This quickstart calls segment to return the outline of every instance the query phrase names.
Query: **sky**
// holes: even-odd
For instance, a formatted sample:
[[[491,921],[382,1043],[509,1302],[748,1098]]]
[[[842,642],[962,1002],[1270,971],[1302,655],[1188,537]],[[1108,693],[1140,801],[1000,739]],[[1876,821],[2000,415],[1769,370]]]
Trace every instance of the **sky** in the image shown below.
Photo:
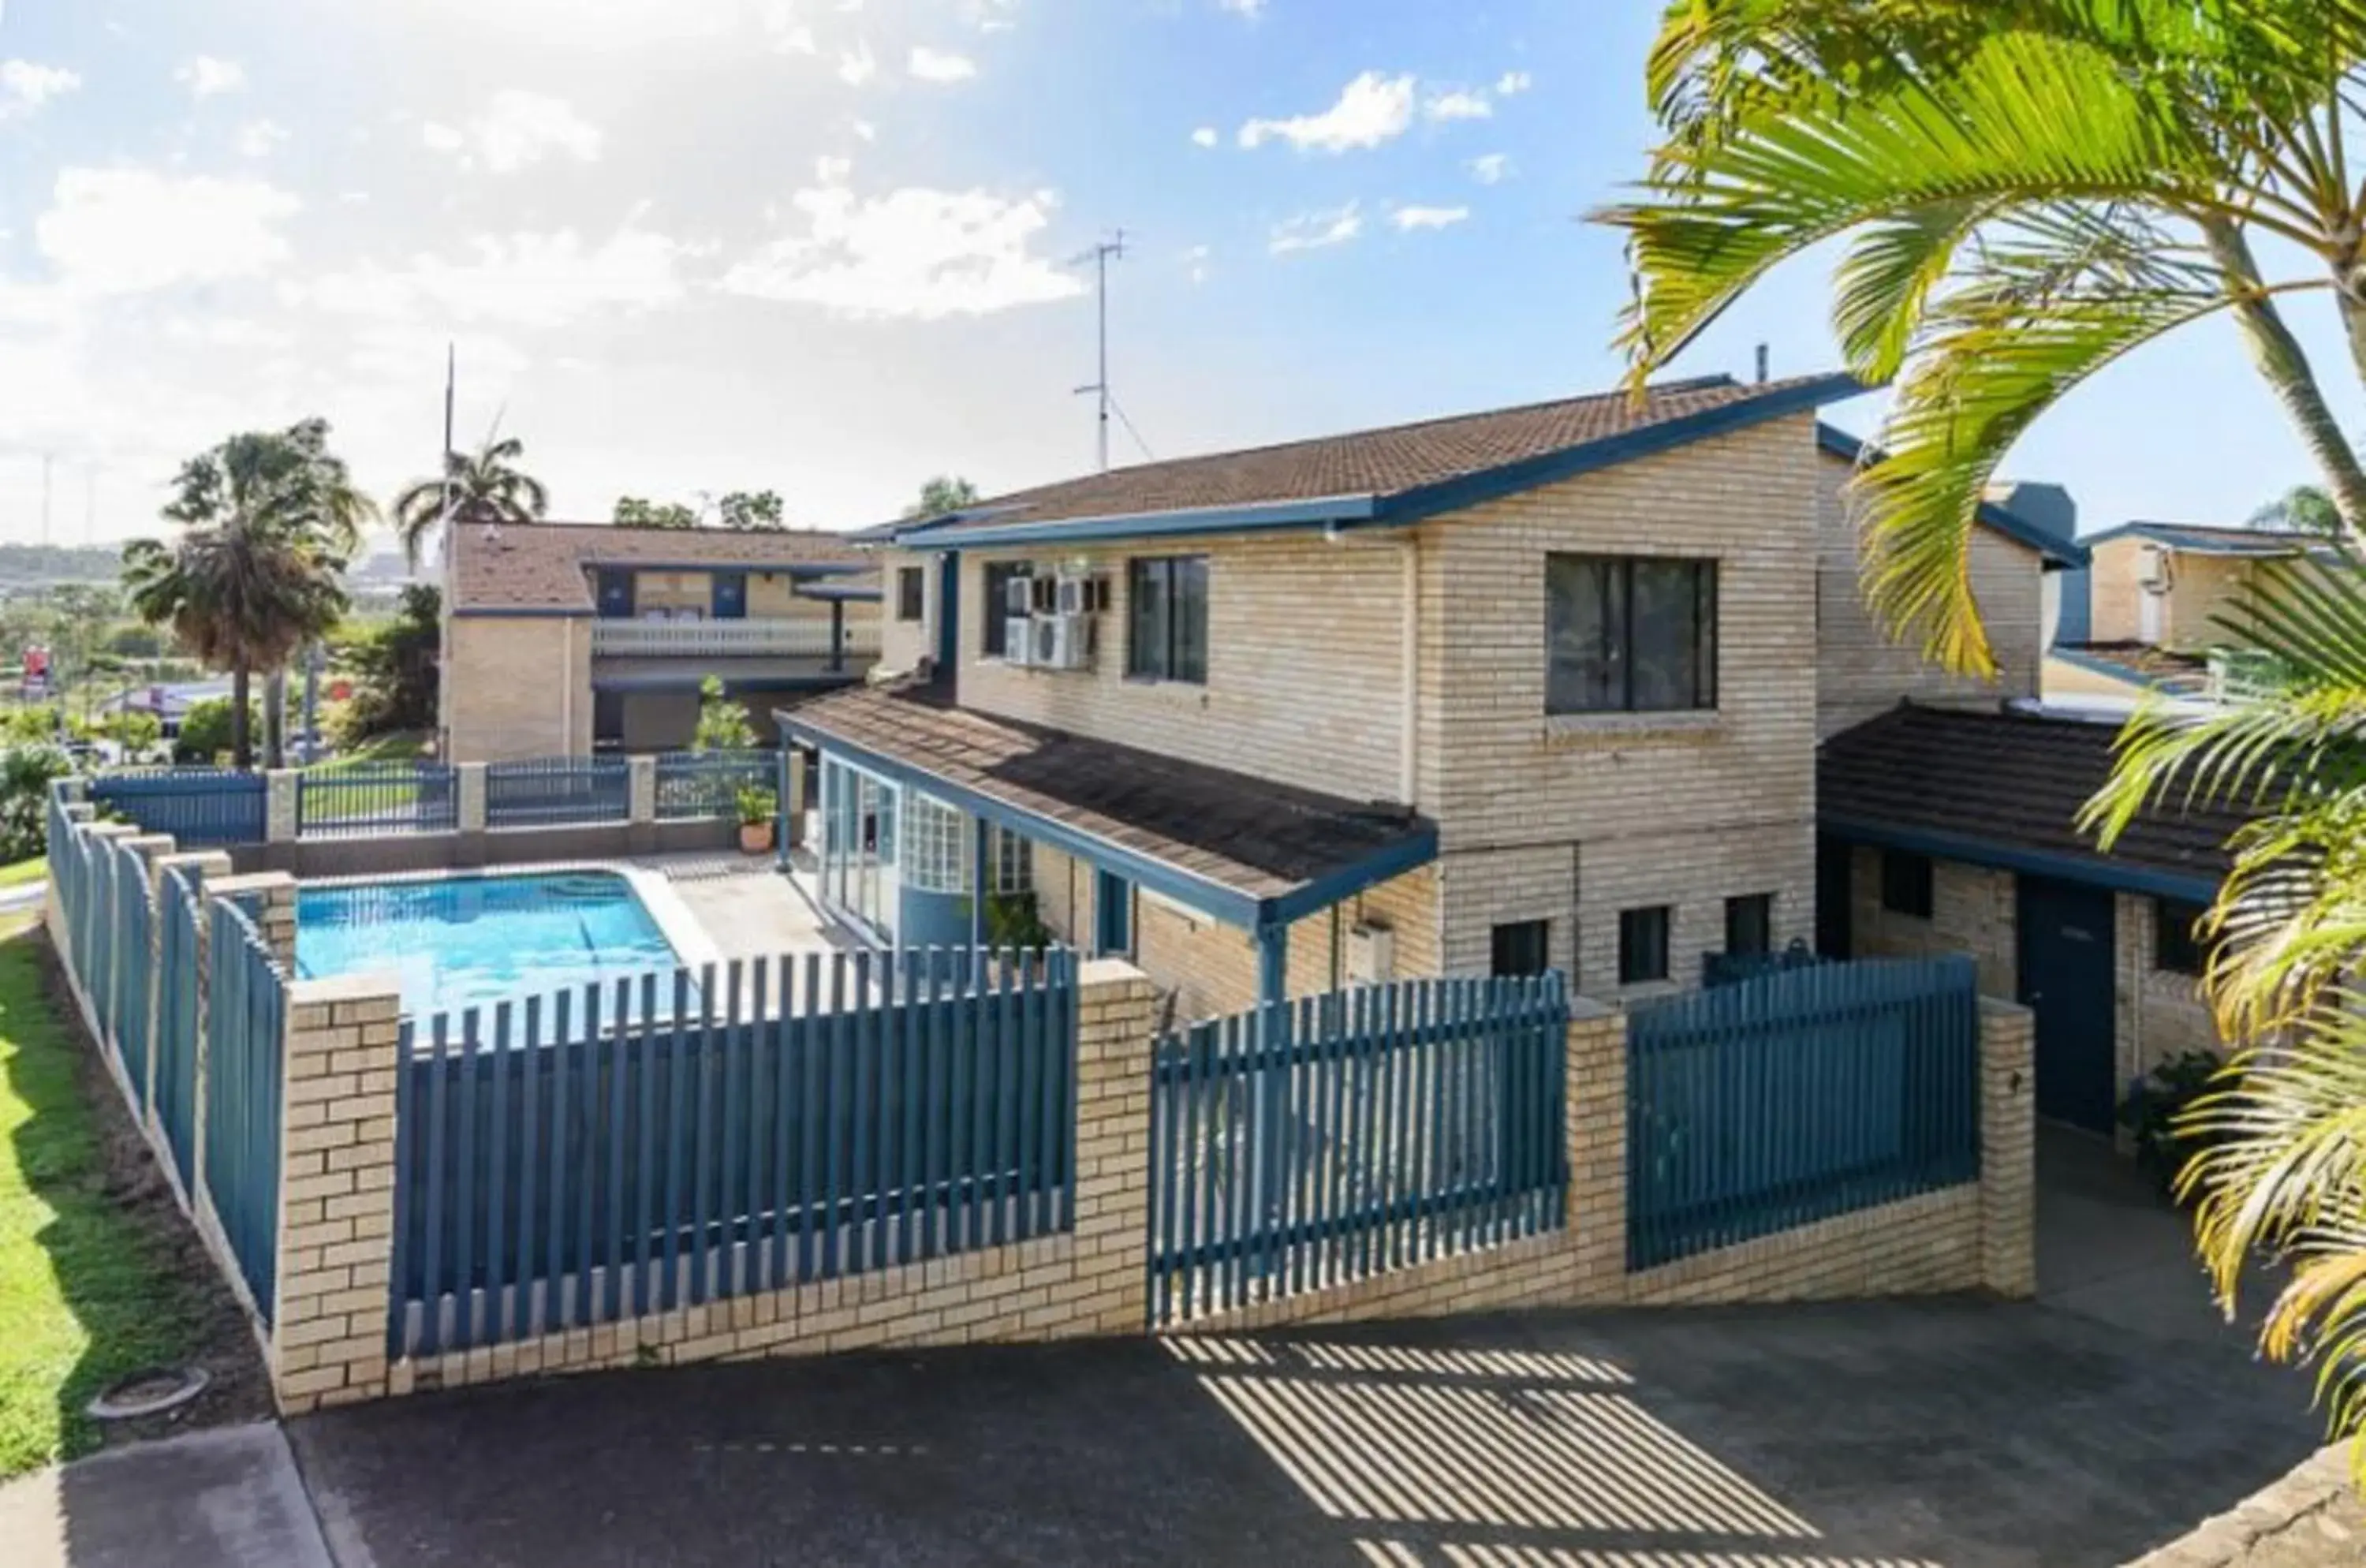
[[[1606,389],[1623,369],[1612,339],[1628,285],[1617,236],[1583,218],[1639,174],[1651,136],[1640,79],[1659,0],[0,0],[0,541],[40,538],[45,457],[55,540],[147,535],[179,461],[231,433],[324,415],[364,486],[383,498],[436,464],[446,344],[457,349],[459,439],[516,435],[561,517],[603,519],[620,493],[671,500],[771,488],[797,525],[856,528],[896,514],[932,473],[964,474],[989,493],[1087,471],[1095,461],[1093,271],[1076,259],[1123,230],[1109,294],[1115,460],[1178,456]],[[2090,530],[2137,516],[2232,522],[2309,473],[2301,451],[2222,323],[2144,351],[2076,391],[2012,453],[2009,474],[2069,484]],[[1694,344],[1671,373],[1750,372],[1760,342],[1780,376],[1831,367],[1828,255],[1780,272]],[[2347,426],[2366,431],[2366,412],[2321,298],[2294,306]],[[1870,398],[1833,410],[1835,422],[1869,434],[1881,406]]]

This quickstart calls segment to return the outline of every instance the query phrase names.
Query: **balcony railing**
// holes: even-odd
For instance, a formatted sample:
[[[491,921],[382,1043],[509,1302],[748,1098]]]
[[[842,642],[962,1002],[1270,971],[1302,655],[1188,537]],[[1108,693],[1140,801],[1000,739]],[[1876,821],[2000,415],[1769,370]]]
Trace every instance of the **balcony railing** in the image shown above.
[[[833,650],[832,626],[828,622],[755,619],[729,620],[631,620],[619,618],[594,621],[592,650],[596,656],[724,658],[831,658],[834,651],[848,659],[876,657],[880,649],[876,626],[846,625],[841,630],[842,646]]]
[[[2272,655],[2255,649],[2220,649],[2208,653],[2208,693],[2211,701],[2224,705],[2237,705],[2269,696],[2289,683],[2290,676],[2282,663]]]

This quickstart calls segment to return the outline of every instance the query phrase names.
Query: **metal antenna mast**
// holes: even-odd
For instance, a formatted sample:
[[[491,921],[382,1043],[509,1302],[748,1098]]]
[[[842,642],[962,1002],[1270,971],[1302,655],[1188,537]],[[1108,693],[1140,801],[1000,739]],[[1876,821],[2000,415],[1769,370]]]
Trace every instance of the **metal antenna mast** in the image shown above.
[[[1122,259],[1125,254],[1125,231],[1119,228],[1111,237],[1076,257],[1071,265],[1094,264],[1097,273],[1098,334],[1098,376],[1097,382],[1075,389],[1076,395],[1094,394],[1098,397],[1098,464],[1102,472],[1110,468],[1109,444],[1111,400],[1108,359],[1108,263],[1112,259]]]

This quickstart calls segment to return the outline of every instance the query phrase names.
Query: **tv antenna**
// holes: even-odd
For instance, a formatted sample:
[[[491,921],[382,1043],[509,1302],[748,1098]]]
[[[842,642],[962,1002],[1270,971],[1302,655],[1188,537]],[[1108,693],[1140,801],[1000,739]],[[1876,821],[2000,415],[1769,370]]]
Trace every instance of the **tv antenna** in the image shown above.
[[[1071,265],[1091,265],[1095,267],[1098,316],[1098,374],[1096,382],[1076,388],[1076,395],[1092,394],[1098,398],[1097,436],[1098,469],[1105,472],[1110,467],[1110,423],[1113,410],[1147,457],[1148,449],[1121,409],[1116,405],[1110,381],[1108,355],[1108,266],[1112,259],[1121,260],[1125,254],[1125,232],[1120,228],[1109,238],[1072,259]]]

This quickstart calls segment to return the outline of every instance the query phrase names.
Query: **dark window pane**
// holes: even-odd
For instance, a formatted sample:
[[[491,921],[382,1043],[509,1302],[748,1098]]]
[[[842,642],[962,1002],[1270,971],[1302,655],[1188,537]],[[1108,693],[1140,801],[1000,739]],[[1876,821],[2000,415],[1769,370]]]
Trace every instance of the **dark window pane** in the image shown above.
[[[2204,946],[2199,928],[2207,912],[2202,905],[2179,900],[2155,899],[2154,904],[2155,926],[2154,967],[2160,971],[2191,976],[2200,976],[2206,968]]]
[[[1491,973],[1498,976],[1525,976],[1543,974],[1549,966],[1549,921],[1533,920],[1493,926]]]
[[[1668,977],[1670,908],[1662,906],[1625,910],[1620,914],[1619,982],[1622,986],[1663,981]]]
[[[1729,955],[1764,954],[1772,951],[1772,921],[1774,896],[1769,893],[1728,898],[1726,902],[1726,925],[1725,952]]]
[[[1170,613],[1165,560],[1135,560],[1129,563],[1129,620],[1128,674],[1138,677],[1161,678],[1166,671]]]
[[[1690,562],[1639,560],[1629,563],[1631,573],[1629,626],[1631,637],[1629,707],[1638,711],[1685,710],[1698,705],[1696,565]]]
[[[1694,706],[1702,709],[1714,709],[1718,703],[1717,652],[1718,593],[1718,570],[1715,561],[1695,563],[1696,602],[1696,679]]]
[[[1928,857],[1894,851],[1884,851],[1881,864],[1881,886],[1883,908],[1889,911],[1921,919],[1931,919],[1933,906],[1933,867]]]
[[[1172,560],[1172,639],[1167,679],[1199,684],[1206,683],[1209,601],[1207,559],[1202,557],[1188,557]]]
[[[923,618],[924,590],[923,568],[907,567],[898,570],[897,585],[898,593],[897,616],[900,621],[918,622]]]
[[[989,657],[1001,657],[1008,653],[1007,637],[1008,620],[1015,614],[1022,615],[1028,612],[1010,608],[1011,581],[1033,575],[1031,562],[1006,562],[986,565],[984,577],[984,604],[979,607],[982,628],[981,650]]]
[[[1620,652],[1622,615],[1617,563],[1601,558],[1555,555],[1547,558],[1548,619],[1548,713],[1599,711],[1624,707]]]

